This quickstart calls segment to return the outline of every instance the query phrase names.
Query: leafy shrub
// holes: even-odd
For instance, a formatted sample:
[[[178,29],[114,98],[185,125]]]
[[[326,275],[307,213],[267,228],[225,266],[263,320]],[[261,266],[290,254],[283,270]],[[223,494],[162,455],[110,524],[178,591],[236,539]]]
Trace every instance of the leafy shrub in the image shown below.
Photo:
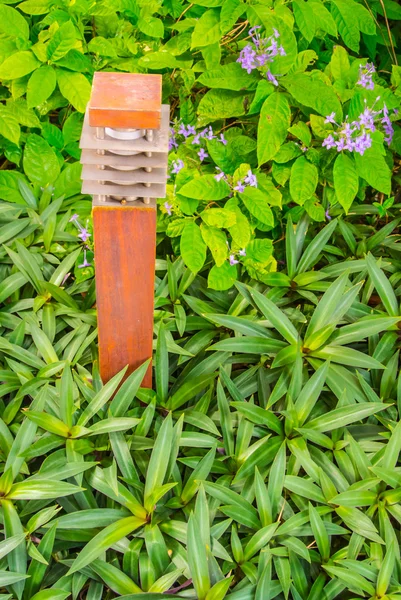
[[[400,594],[399,524],[401,387],[399,373],[400,274],[399,227],[400,75],[397,52],[401,8],[391,0],[360,2],[349,0],[244,3],[240,0],[94,1],[25,0],[16,6],[0,5],[1,148],[4,156],[0,177],[0,329],[0,474],[1,523],[0,586],[5,598],[48,600],[85,597],[91,600],[126,595],[153,600],[166,597],[208,600],[325,599],[363,597],[397,599]],[[140,388],[145,363],[120,386],[124,371],[103,386],[98,370],[94,274],[90,215],[91,199],[80,194],[79,137],[93,71],[162,72],[164,97],[172,106],[168,196],[159,205],[155,293],[154,390]]]

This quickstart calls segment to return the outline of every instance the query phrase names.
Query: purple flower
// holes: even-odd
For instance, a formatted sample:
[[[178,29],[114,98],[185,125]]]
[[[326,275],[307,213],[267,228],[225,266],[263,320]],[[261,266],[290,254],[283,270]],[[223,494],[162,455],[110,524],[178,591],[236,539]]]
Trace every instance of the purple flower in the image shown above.
[[[203,160],[209,156],[206,151],[202,148],[201,148],[198,153],[198,155],[200,159],[201,162],[203,162]]]
[[[366,108],[363,113],[359,116],[359,121],[360,125],[371,130],[371,131],[375,131],[374,114],[372,110],[368,108]]]
[[[249,75],[257,66],[255,60],[256,56],[256,52],[249,43],[248,45],[244,47],[241,51],[238,59],[237,60],[241,65],[247,72]]]
[[[181,123],[178,133],[182,135],[186,138],[190,136],[191,135],[195,135],[196,133],[195,127],[191,125],[187,125],[187,126],[183,123]]]
[[[169,138],[168,149],[170,151],[174,149],[172,148],[177,148],[178,146],[178,144],[174,136]]]
[[[61,283],[61,285],[64,285],[70,276],[71,274],[70,272],[66,274],[63,279]]]
[[[329,208],[328,208],[325,213],[326,218],[327,220],[331,220],[332,218],[329,214]]]
[[[328,150],[335,147],[336,145],[335,139],[334,139],[333,135],[330,134],[330,135],[326,137],[322,143],[322,146],[327,148]]]
[[[73,214],[69,220],[69,222],[75,222],[79,219],[79,215],[75,213],[76,214]]]
[[[217,166],[216,168],[219,172],[214,177],[216,181],[219,181],[227,176],[225,174],[221,169],[220,170]]]
[[[77,266],[79,267],[77,268],[83,268],[91,266],[91,263],[87,262],[86,254],[86,250],[84,250],[84,260],[82,264]]]
[[[78,236],[84,242],[85,242],[89,239],[91,235],[86,228],[81,228],[79,233]]]
[[[324,122],[327,123],[329,123],[336,124],[335,117],[336,119],[336,115],[334,111],[331,114],[326,117]]]
[[[172,205],[169,204],[167,200],[163,205],[164,207],[165,208],[168,215],[171,216],[172,212]]]
[[[178,134],[180,134],[184,136],[185,138],[189,136],[189,134],[187,132],[186,127],[184,123],[181,123],[179,128],[178,130]]]
[[[244,192],[245,188],[245,187],[240,179],[234,188],[234,190],[235,190],[241,193]]]
[[[372,77],[375,72],[375,68],[373,63],[367,63],[364,67],[360,64],[359,71],[359,80],[357,81],[357,85],[360,85],[365,88],[370,90],[374,90],[374,83]]]
[[[229,262],[231,266],[235,266],[234,265],[239,263],[239,261],[235,259],[235,258],[234,254],[231,254],[229,258]]]
[[[255,35],[256,31],[262,27],[259,25],[257,25],[253,27],[249,30],[248,34],[251,36]]]
[[[372,144],[372,140],[370,134],[368,133],[363,133],[355,139],[354,143],[354,147],[355,151],[359,153],[361,155],[363,155],[366,149],[370,148]]]
[[[383,112],[383,116],[381,120],[386,137],[384,139],[389,146],[391,144],[394,133],[394,129],[389,116],[389,112],[387,108],[386,104],[384,104],[382,112]]]
[[[222,143],[224,144],[222,145],[227,145],[227,140],[225,138],[223,133],[220,133],[220,137],[219,141]]]
[[[241,256],[246,256],[246,249],[244,248],[242,249],[237,253]]]
[[[174,174],[178,174],[181,169],[184,168],[184,162],[180,159],[175,160],[177,161],[173,161],[172,165],[173,167],[171,173]]]
[[[257,26],[250,29],[249,33],[253,44],[247,44],[241,51],[238,59],[237,60],[246,71],[250,74],[254,69],[263,67],[268,63],[273,62],[274,58],[279,55],[284,56],[286,55],[285,49],[281,46],[279,46],[277,40],[280,36],[279,32],[275,29],[273,29],[273,34],[269,37],[261,39],[260,35],[255,31],[260,27]],[[271,81],[274,85],[278,85],[277,81],[270,71],[267,74],[268,80]]]
[[[193,139],[192,144],[199,145],[200,143],[200,133],[199,133],[195,135]]]
[[[248,184],[250,186],[257,187],[257,179],[255,175],[253,174],[251,170],[249,170],[246,177],[244,178],[244,182]]]
[[[267,78],[267,80],[271,82],[273,85],[277,86],[279,85],[277,80],[273,74],[272,74],[270,70],[268,70],[266,74]]]
[[[216,137],[213,132],[213,130],[211,126],[210,126],[206,128],[201,132],[201,137],[203,137],[209,140],[213,139]]]

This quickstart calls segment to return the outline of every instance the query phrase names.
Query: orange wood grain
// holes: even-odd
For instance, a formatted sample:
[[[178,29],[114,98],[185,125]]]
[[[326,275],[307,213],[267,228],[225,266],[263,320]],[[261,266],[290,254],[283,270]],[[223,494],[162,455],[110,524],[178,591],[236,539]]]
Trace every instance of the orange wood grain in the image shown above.
[[[89,103],[89,122],[91,127],[131,128],[148,129],[159,129],[161,121],[161,109],[162,79],[160,74],[143,74],[116,72],[96,72],[94,76],[91,95]]]
[[[96,287],[99,335],[99,355],[100,371],[103,381],[107,381],[120,370],[128,364],[127,375],[152,356],[154,288],[156,224],[156,212],[154,208],[142,207],[102,207],[94,206],[93,211],[96,277]],[[150,366],[141,386],[152,387],[152,372]]]

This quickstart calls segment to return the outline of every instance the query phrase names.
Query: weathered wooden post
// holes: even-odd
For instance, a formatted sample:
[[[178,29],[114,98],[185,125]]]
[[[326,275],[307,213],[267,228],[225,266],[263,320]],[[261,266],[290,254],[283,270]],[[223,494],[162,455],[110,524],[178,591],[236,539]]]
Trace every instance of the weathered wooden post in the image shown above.
[[[91,96],[85,117],[80,146],[82,150],[82,192],[93,195],[93,209],[100,371],[103,381],[107,381],[128,363],[128,374],[152,355],[154,278],[156,237],[156,198],[165,197],[169,126],[169,105],[161,105],[161,75],[97,72],[94,77]],[[142,385],[151,388],[152,380],[150,366]]]

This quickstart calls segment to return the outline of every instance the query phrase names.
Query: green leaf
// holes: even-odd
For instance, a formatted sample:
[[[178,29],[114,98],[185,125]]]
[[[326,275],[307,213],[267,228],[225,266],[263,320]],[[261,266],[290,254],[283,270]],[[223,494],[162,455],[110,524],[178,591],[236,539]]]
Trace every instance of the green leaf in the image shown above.
[[[203,239],[200,228],[194,221],[190,221],[185,226],[181,236],[180,247],[182,259],[188,268],[195,273],[199,271],[203,266],[206,259],[206,245]]]
[[[302,206],[306,201],[314,195],[318,182],[318,171],[315,165],[312,164],[303,156],[297,158],[291,168],[290,183],[290,193],[293,200]]]
[[[197,596],[200,600],[204,600],[210,588],[210,582],[207,558],[206,549],[201,533],[201,525],[194,514],[191,515],[188,521],[187,542],[188,563],[194,587],[196,591]]]
[[[164,421],[158,433],[152,452],[148,467],[144,493],[145,503],[145,507],[149,511],[152,507],[147,505],[148,500],[154,492],[156,488],[162,485],[167,470],[173,436],[172,421],[171,412]]]
[[[361,420],[371,415],[386,409],[387,405],[379,403],[369,402],[369,403],[345,406],[328,412],[308,422],[308,428],[323,432],[331,431]]]
[[[217,267],[221,267],[225,262],[227,258],[228,251],[227,244],[227,239],[225,233],[216,227],[209,226],[202,223],[201,227],[201,231],[202,237],[206,245],[207,245],[211,252]]]
[[[27,20],[15,9],[7,5],[3,4],[0,7],[0,30],[3,34],[17,38],[29,39],[29,25]]]
[[[240,195],[242,201],[250,213],[260,221],[265,224],[273,227],[274,223],[274,216],[268,204],[268,198],[262,190],[248,185]]]
[[[217,264],[211,268],[208,277],[208,287],[215,290],[224,291],[232,287],[237,279],[237,270],[235,265],[230,265],[228,261],[224,261],[222,265],[218,266]]]
[[[74,47],[76,40],[76,33],[74,25],[70,20],[65,23],[63,23],[50,40],[47,45],[47,57],[51,62],[55,62],[67,54],[68,51]]]
[[[265,101],[261,109],[257,135],[258,139],[257,152],[259,166],[272,159],[277,153],[280,147],[285,140],[287,135],[287,130],[290,124],[291,111],[286,97],[282,94],[278,92],[269,96]]]
[[[27,140],[25,147],[23,162],[25,172],[31,181],[44,187],[51,183],[53,183],[60,173],[60,168],[58,159],[54,151],[50,146],[43,138],[36,134],[30,134]]]
[[[302,34],[307,41],[311,42],[314,36],[316,27],[314,10],[312,4],[304,0],[293,0],[292,4],[293,8],[294,15],[298,26]]]
[[[385,194],[390,195],[391,191],[391,172],[383,155],[377,150],[373,143],[372,147],[367,149],[362,156],[356,152],[355,157],[355,161],[358,174],[362,178],[371,186],[376,190]]]
[[[40,66],[40,63],[31,51],[26,50],[18,52],[8,57],[0,66],[0,78],[3,80],[12,80],[20,78],[30,73]]]
[[[211,9],[204,12],[197,21],[192,35],[191,44],[191,48],[204,47],[219,41],[221,34],[220,30],[219,11],[215,9]]]
[[[207,70],[197,79],[200,84],[205,85],[210,88],[219,88],[237,91],[256,88],[258,77],[254,72],[248,74],[246,70],[237,62],[232,62],[215,69]]]
[[[313,533],[322,561],[327,562],[330,557],[330,541],[323,521],[321,517],[312,504],[309,503],[309,512],[310,522]]]
[[[379,295],[389,315],[394,316],[399,315],[398,301],[391,285],[384,273],[379,267],[373,255],[369,253],[366,258],[366,262],[371,280]]]
[[[354,160],[343,153],[340,153],[336,159],[333,170],[335,192],[338,201],[344,209],[347,215],[358,191],[359,185],[359,180],[357,170],[356,171]]]
[[[60,497],[67,496],[82,491],[82,488],[65,482],[42,479],[36,480],[26,480],[20,483],[17,483],[12,486],[10,491],[7,495],[7,498],[14,500],[39,500],[54,499]]]
[[[227,197],[230,193],[230,189],[227,183],[223,180],[217,181],[213,175],[205,175],[193,179],[181,187],[178,193],[183,196],[190,198],[201,200],[220,200]]]
[[[250,295],[266,318],[270,321],[280,334],[291,344],[297,344],[298,340],[298,333],[294,326],[285,314],[268,298],[256,290],[249,288]]]
[[[6,109],[8,108],[0,107],[0,135],[4,136],[8,140],[17,145],[19,144],[20,136],[20,126],[17,119]]]
[[[346,0],[334,0],[331,4],[331,11],[339,31],[341,37],[350,49],[358,52],[359,48],[360,34],[360,30],[356,16],[357,8],[358,5],[355,2]]]
[[[385,557],[380,568],[377,580],[376,587],[376,595],[381,598],[385,595],[391,579],[395,564],[396,554],[394,546],[394,543],[390,543],[387,547]]]
[[[249,100],[249,95],[245,92],[238,92],[230,90],[210,89],[201,99],[198,106],[198,113],[200,121],[202,125],[216,120],[240,116],[246,114],[246,101]]]
[[[350,68],[350,63],[348,54],[346,50],[342,46],[338,45],[334,47],[333,52],[330,63],[330,67],[332,75],[336,79],[345,79]]]
[[[84,568],[95,560],[106,550],[124,537],[145,524],[146,521],[134,516],[121,519],[106,527],[100,532],[92,538],[80,552],[74,561],[68,573],[70,575]]]
[[[342,109],[341,104],[335,92],[334,88],[318,78],[313,78],[309,75],[303,73],[289,74],[284,78],[281,81],[285,88],[287,89],[297,102],[316,111],[319,115],[326,116],[334,112],[340,122],[342,118]]]
[[[89,100],[91,91],[91,87],[85,76],[81,73],[77,73],[61,69],[57,69],[57,80],[61,93],[76,110],[83,113]]]

